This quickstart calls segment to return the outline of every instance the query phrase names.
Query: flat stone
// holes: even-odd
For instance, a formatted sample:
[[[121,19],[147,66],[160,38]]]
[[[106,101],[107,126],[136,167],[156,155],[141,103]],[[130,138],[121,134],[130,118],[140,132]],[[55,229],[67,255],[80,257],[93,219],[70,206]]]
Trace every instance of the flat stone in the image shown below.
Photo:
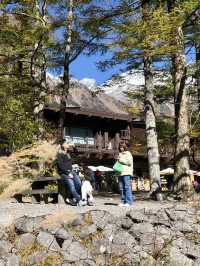
[[[88,260],[84,260],[82,263],[83,266],[96,266],[96,263],[94,261],[87,259]]]
[[[171,221],[169,217],[169,216],[164,209],[163,209],[156,211],[156,214],[150,215],[149,214],[149,219],[148,221],[155,226],[156,225],[163,225],[169,227],[171,226]]]
[[[162,250],[165,244],[165,242],[163,238],[161,236],[150,233],[148,233],[143,235],[142,235],[140,239],[140,245],[141,245],[143,250],[149,253],[151,253],[158,250]]]
[[[193,230],[193,224],[189,224],[186,222],[180,221],[176,221],[174,224],[174,228],[177,232],[178,231],[185,233],[189,233],[193,232],[194,228]]]
[[[142,266],[154,266],[159,265],[156,261],[152,256],[148,256],[140,262]]]
[[[200,259],[200,245],[196,245],[191,241],[184,238],[180,238],[178,239],[173,241],[172,243],[174,247],[179,248],[180,251],[185,255],[190,257],[194,257],[196,259]]]
[[[48,249],[54,241],[55,240],[54,236],[49,233],[42,231],[40,232],[39,233],[37,237],[37,242],[42,246],[46,247]]]
[[[8,236],[7,232],[5,232],[5,229],[0,227],[0,240],[5,240],[9,237]]]
[[[137,243],[134,237],[127,232],[125,231],[119,231],[115,236],[114,234],[113,243],[119,245],[124,245],[127,249],[130,248],[131,248],[137,244]]]
[[[180,250],[175,247],[172,247],[170,251],[169,258],[169,265],[172,266],[193,266],[193,260],[190,259],[180,252]]]
[[[93,243],[91,253],[92,256],[95,257],[99,255],[106,254],[104,253],[109,254],[111,253],[111,247],[112,243],[108,240],[104,239],[99,239],[101,240],[97,240],[93,241]]]
[[[113,240],[114,235],[122,228],[115,224],[110,223],[112,224],[108,224],[103,228],[105,229],[101,231],[104,237],[109,240],[111,241],[112,238]]]
[[[95,224],[93,224],[88,226],[82,227],[81,226],[81,230],[79,236],[81,238],[85,238],[96,233],[97,232],[97,228]]]
[[[84,218],[80,216],[80,217],[75,218],[72,222],[71,225],[75,227],[78,226],[82,225],[84,223],[83,219]]]
[[[0,266],[5,266],[5,261],[2,259],[0,259]]]
[[[48,257],[48,253],[46,252],[35,252],[35,253],[29,256],[28,258],[28,262],[29,264],[27,265],[31,265],[31,266],[36,264],[36,265],[40,262],[44,260],[44,259]]]
[[[86,260],[88,256],[88,253],[86,249],[78,242],[72,242],[71,244],[66,251],[62,252],[64,258],[64,262],[79,262],[81,260]]]
[[[0,256],[4,256],[8,254],[10,251],[11,253],[12,245],[9,241],[4,240],[0,240]]]
[[[13,254],[12,254],[8,256],[7,255],[5,262],[6,260],[6,264],[4,265],[9,266],[20,266],[20,261],[19,257]]]
[[[149,220],[148,215],[147,217],[144,213],[144,209],[142,213],[142,211],[143,210],[139,211],[132,210],[130,211],[126,214],[127,217],[131,219],[133,223],[137,223],[148,222]]]
[[[49,247],[49,251],[58,252],[60,251],[60,247],[57,242],[55,238],[52,243],[51,243]]]
[[[70,238],[66,240],[65,239],[62,245],[62,250],[64,251],[68,250],[69,246],[72,244],[73,238],[72,237]]]
[[[114,223],[116,219],[115,217],[108,212],[107,211],[99,210],[92,210],[94,211],[90,211],[89,213],[91,216],[93,222],[97,227],[99,229],[103,230],[107,224],[112,223]]]
[[[195,260],[193,266],[199,266],[200,264],[200,259],[196,259],[198,260]]]
[[[162,225],[161,225],[154,227],[155,234],[159,236],[162,236],[163,239],[167,241],[171,240],[173,238],[174,234],[174,232],[172,232],[172,230]]]
[[[30,233],[37,232],[41,226],[40,225],[43,219],[43,217],[29,217],[25,216],[20,218],[15,222],[15,228],[16,232],[21,233],[19,234],[26,233]]]
[[[63,240],[66,240],[72,237],[70,233],[63,228],[58,229],[55,233],[55,237]]]
[[[23,249],[34,244],[36,238],[33,234],[29,233],[25,233],[25,234],[20,235],[15,242],[15,246],[18,251]]]
[[[133,224],[132,220],[131,219],[127,217],[123,217],[121,221],[121,226],[123,229],[127,229],[127,230],[131,228]]]
[[[130,228],[129,233],[135,237],[137,239],[139,239],[142,235],[146,234],[151,233],[153,234],[154,232],[154,228],[152,224],[145,222],[140,222],[142,223],[135,224]]]

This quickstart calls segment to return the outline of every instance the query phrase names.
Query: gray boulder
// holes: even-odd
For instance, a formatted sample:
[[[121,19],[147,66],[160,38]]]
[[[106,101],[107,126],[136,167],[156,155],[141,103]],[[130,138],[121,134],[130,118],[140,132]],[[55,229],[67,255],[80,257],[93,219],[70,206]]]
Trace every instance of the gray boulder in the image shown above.
[[[121,226],[122,228],[127,230],[131,228],[133,224],[133,222],[130,218],[126,217],[123,217],[121,220]]]
[[[154,228],[152,224],[145,222],[141,222],[143,223],[135,224],[133,225],[129,231],[129,233],[135,237],[137,239],[139,239],[142,235],[147,234],[154,234]]]
[[[148,222],[149,220],[148,216],[144,214],[144,210],[138,211],[133,210],[129,211],[126,215],[127,217],[131,219],[133,223],[137,223]]]
[[[52,251],[59,251],[60,249],[60,248],[54,237],[54,236],[49,233],[41,231],[41,233],[40,231],[37,237],[37,242],[42,246],[43,246]]]
[[[72,238],[71,234],[63,228],[58,229],[55,233],[55,237],[59,239],[66,240],[70,238]]]
[[[103,228],[105,229],[101,231],[103,236],[107,239],[109,240],[114,238],[112,237],[122,228],[114,223],[115,224],[111,223],[110,223],[108,224]]]
[[[28,246],[30,246],[34,244],[36,238],[33,234],[29,233],[25,233],[25,234],[20,235],[15,242],[15,246],[18,251],[24,249]]]
[[[20,266],[20,261],[19,257],[13,254],[10,254],[10,255],[6,257],[5,261],[5,265],[8,266]]]
[[[86,249],[78,242],[72,242],[71,244],[66,251],[62,252],[62,254],[64,258],[64,262],[78,262],[82,260],[86,260],[88,257],[88,253]]]
[[[79,236],[81,238],[85,238],[96,233],[97,232],[97,228],[95,224],[92,224],[92,225],[81,227],[81,230]]]
[[[25,216],[18,219],[17,220],[15,224],[15,228],[16,232],[21,234],[24,233],[29,233],[38,232],[41,226],[41,222],[43,221],[43,217],[29,217]]]
[[[3,256],[7,255],[10,251],[11,253],[12,245],[9,241],[4,240],[0,240],[0,257]]]
[[[73,239],[72,235],[71,237],[65,240],[64,241],[62,245],[62,250],[64,251],[68,250],[69,246],[72,244]]]
[[[111,252],[111,248],[112,242],[106,239],[99,239],[101,240],[97,240],[93,241],[93,245],[92,247],[91,254],[94,258],[95,257],[99,255],[106,254],[110,254]]]
[[[36,265],[40,262],[44,260],[48,257],[48,253],[46,252],[35,252],[35,253],[29,256],[28,259],[28,265],[33,266],[31,265]]]
[[[193,224],[190,224],[186,222],[182,221],[177,221],[174,223],[174,227],[173,227],[175,231],[178,231],[184,233],[190,233],[194,231]]]
[[[200,259],[196,259],[198,260],[195,260],[193,266],[199,266],[200,264]]]
[[[111,223],[115,223],[116,219],[115,217],[108,212],[107,211],[97,210],[92,210],[94,211],[90,211],[89,213],[91,216],[92,221],[96,226],[99,229],[103,230],[107,224]]]
[[[5,261],[4,260],[0,258],[0,266],[5,266]]]
[[[186,256],[180,252],[180,250],[175,247],[172,247],[170,251],[169,258],[169,265],[172,266],[193,266],[193,260],[190,259]]]
[[[72,221],[71,225],[75,227],[78,226],[82,225],[84,223],[83,218],[84,217],[80,216],[76,218]]]
[[[113,243],[119,245],[123,245],[127,248],[131,248],[135,246],[137,243],[137,242],[134,237],[127,232],[123,230],[119,231],[116,235],[114,235],[113,239]]]
[[[142,249],[148,253],[152,254],[152,253],[161,251],[165,245],[165,241],[161,236],[150,233],[146,233],[148,234],[144,234],[141,236],[139,244],[141,245]]]
[[[181,253],[182,253],[187,256],[191,257],[195,259],[200,259],[200,244],[198,245],[196,245],[191,241],[184,238],[181,238],[177,239],[172,242],[173,246],[179,249]]]

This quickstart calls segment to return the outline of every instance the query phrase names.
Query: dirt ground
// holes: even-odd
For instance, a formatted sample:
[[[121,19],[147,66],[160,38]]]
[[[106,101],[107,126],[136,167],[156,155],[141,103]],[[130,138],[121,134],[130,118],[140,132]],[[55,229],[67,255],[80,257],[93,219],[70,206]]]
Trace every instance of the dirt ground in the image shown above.
[[[95,198],[95,206],[88,206],[80,207],[72,206],[65,204],[50,204],[52,203],[46,204],[42,203],[38,204],[31,204],[28,199],[25,203],[20,203],[12,202],[12,200],[0,201],[0,226],[8,226],[12,224],[14,220],[18,218],[26,215],[32,217],[43,215],[51,214],[55,214],[59,212],[64,211],[71,213],[72,211],[76,213],[82,213],[92,209],[105,210],[111,213],[116,216],[120,216],[125,215],[126,212],[130,210],[130,208],[121,207],[117,206],[120,201],[120,197],[116,195],[106,196],[99,196]],[[159,209],[164,207],[168,208],[169,207],[173,207],[174,203],[165,201],[161,202],[157,202],[149,200],[135,200],[131,208],[136,210],[152,208]]]

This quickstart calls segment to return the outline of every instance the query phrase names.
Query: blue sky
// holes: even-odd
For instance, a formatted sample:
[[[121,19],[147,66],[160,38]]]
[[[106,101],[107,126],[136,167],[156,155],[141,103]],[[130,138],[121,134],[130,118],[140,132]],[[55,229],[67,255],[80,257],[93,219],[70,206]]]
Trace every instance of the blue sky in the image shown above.
[[[107,53],[105,56],[95,55],[89,57],[84,55],[80,55],[71,65],[71,73],[75,78],[81,80],[79,79],[88,78],[95,79],[98,85],[109,79],[110,79],[113,74],[119,73],[122,68],[122,65],[118,65],[103,72],[97,68],[96,63],[96,62],[100,60],[107,59],[111,56],[111,53]],[[193,48],[188,54],[186,52],[186,59],[188,64],[194,63],[195,57],[195,52]]]
[[[107,70],[104,72],[103,72],[97,68],[96,63],[97,61],[108,58],[109,57],[109,53],[107,56],[94,55],[89,57],[83,55],[79,56],[77,60],[71,64],[71,73],[75,78],[80,79],[87,78],[91,78],[96,80],[97,84],[100,84],[106,80],[111,78],[112,75],[120,72],[121,66],[116,66]]]

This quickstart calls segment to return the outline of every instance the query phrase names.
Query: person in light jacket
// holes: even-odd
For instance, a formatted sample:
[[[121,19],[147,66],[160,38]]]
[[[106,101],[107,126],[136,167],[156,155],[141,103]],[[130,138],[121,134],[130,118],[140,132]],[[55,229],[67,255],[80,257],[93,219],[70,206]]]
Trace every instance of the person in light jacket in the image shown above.
[[[120,151],[119,155],[117,159],[121,164],[122,166],[122,171],[119,176],[118,179],[119,188],[121,196],[121,203],[118,205],[124,207],[129,207],[131,206],[133,202],[132,187],[131,182],[133,174],[133,157],[130,151],[128,151],[128,147],[127,147],[126,143],[120,143],[119,149]]]

